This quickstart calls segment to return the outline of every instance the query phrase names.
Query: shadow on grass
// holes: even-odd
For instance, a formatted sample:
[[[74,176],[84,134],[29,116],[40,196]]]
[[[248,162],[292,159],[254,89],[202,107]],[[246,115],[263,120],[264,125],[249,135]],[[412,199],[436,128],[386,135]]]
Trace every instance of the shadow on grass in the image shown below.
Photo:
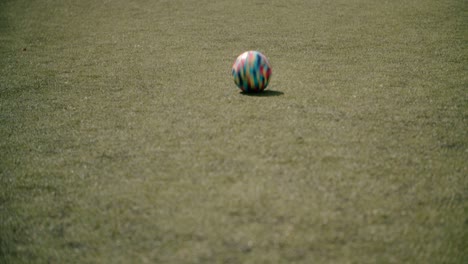
[[[270,90],[265,90],[261,92],[241,92],[239,93],[246,96],[263,97],[281,96],[284,94],[284,93],[280,91]]]

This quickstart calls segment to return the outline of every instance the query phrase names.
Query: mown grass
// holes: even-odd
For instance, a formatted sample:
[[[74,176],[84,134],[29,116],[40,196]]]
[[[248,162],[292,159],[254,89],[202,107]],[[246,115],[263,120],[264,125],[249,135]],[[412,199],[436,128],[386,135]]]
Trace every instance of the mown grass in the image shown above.
[[[40,1],[12,0],[0,2],[0,262],[9,263],[467,263],[468,215],[468,173],[467,20],[468,4],[460,0],[370,1],[366,0],[306,1],[119,1]],[[230,67],[237,55],[252,48],[267,54],[274,69],[269,91],[260,97],[241,94],[230,77]]]

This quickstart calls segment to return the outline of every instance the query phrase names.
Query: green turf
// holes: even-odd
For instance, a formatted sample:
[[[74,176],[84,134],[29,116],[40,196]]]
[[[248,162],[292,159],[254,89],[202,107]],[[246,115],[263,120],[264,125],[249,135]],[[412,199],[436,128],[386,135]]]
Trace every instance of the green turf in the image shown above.
[[[66,0],[0,0],[0,263],[468,263],[468,3],[463,0],[381,0],[264,0],[78,1]],[[274,68],[268,93],[250,96],[239,93],[230,74],[230,68],[238,54],[251,49],[265,53]]]

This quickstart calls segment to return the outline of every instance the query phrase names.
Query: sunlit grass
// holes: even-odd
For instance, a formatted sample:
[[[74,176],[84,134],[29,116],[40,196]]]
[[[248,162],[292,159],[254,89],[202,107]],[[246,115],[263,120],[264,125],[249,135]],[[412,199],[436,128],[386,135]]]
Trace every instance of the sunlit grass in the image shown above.
[[[16,1],[0,2],[0,263],[462,263],[467,260],[467,204],[468,117],[467,79],[467,4],[463,1],[317,1],[96,1]],[[236,57],[245,50],[259,50],[269,58],[274,72],[267,93],[251,95],[239,92],[229,73]]]

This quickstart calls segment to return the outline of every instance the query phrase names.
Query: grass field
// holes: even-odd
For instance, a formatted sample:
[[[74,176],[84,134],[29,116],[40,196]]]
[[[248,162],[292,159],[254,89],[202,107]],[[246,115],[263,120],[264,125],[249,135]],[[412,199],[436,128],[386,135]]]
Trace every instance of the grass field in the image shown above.
[[[333,0],[235,0],[108,0],[102,1],[80,0],[1,0],[0,5],[0,263],[468,263],[468,2],[463,0]],[[268,57],[274,71],[268,91],[258,95],[244,95],[235,85],[229,71],[236,57],[245,50],[259,50]]]

